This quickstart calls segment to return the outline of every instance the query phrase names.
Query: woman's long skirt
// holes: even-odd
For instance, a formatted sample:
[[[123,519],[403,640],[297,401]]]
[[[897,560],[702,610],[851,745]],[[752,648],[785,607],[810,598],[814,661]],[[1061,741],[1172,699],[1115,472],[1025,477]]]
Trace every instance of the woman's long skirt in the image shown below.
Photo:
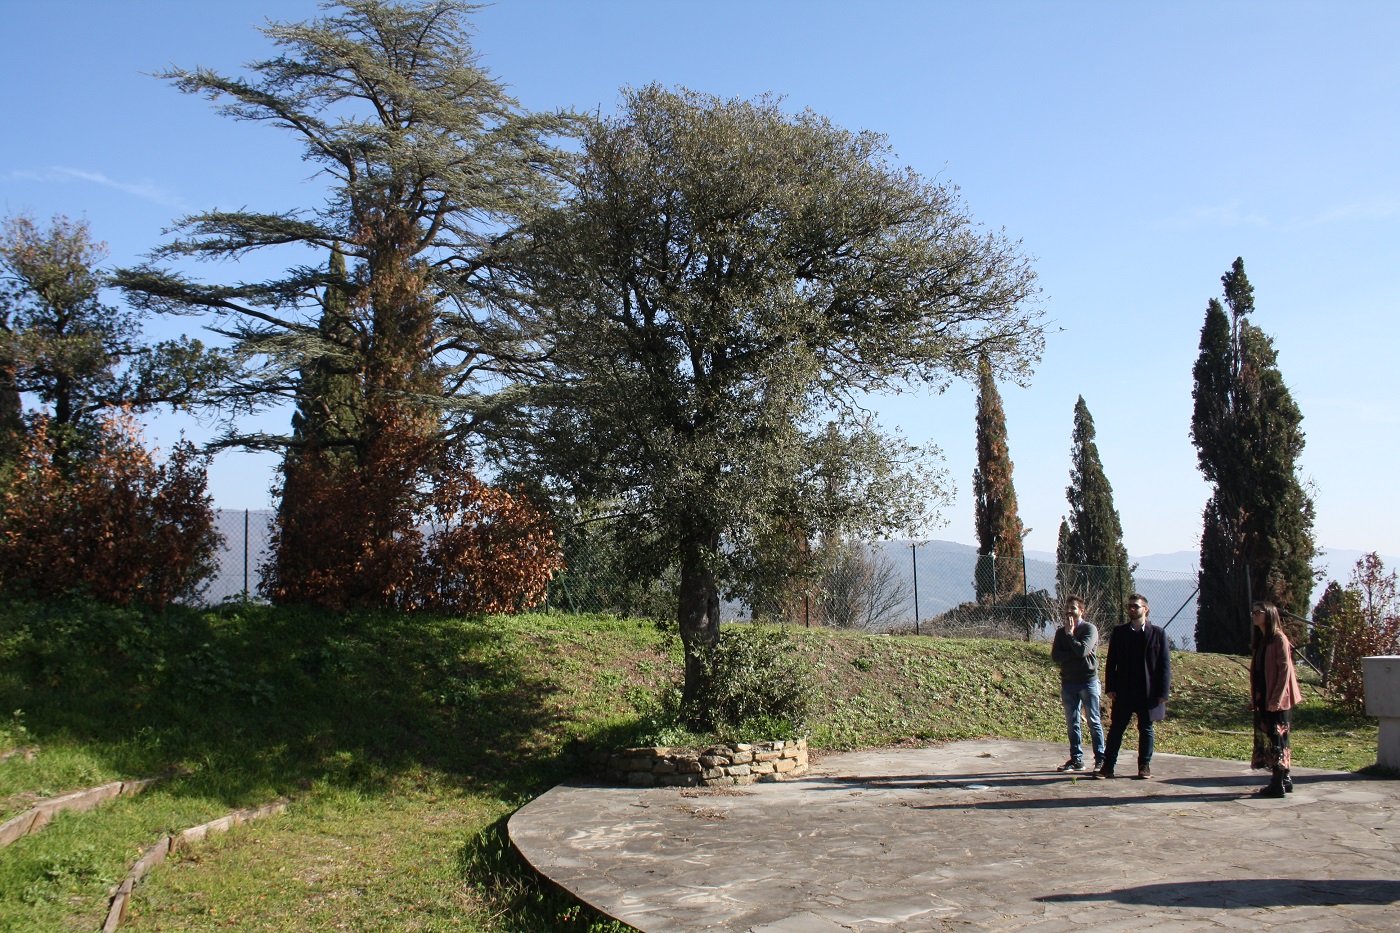
[[[1254,741],[1251,767],[1257,769],[1267,769],[1271,771],[1275,780],[1280,782],[1287,777],[1291,768],[1290,728],[1291,724],[1291,710],[1271,711],[1256,709],[1254,715]]]

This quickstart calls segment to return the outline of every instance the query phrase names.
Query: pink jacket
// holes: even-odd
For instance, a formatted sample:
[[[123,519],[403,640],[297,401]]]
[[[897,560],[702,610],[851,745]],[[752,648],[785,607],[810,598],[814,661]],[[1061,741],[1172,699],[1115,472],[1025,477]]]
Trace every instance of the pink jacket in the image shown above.
[[[1286,635],[1281,632],[1266,645],[1264,655],[1265,707],[1269,712],[1291,709],[1301,702],[1302,696],[1292,659],[1291,645]]]

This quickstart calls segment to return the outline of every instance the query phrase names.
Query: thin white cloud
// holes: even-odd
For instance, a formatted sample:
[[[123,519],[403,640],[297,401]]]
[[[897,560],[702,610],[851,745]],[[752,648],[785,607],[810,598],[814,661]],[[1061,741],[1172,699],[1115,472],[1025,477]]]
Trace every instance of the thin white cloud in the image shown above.
[[[1241,200],[1233,199],[1221,204],[1192,207],[1162,220],[1157,226],[1172,229],[1194,229],[1204,227],[1239,227],[1243,226],[1268,227],[1270,222],[1264,214],[1245,209]]]
[[[1300,222],[1299,227],[1315,226],[1360,221],[1383,220],[1400,215],[1400,205],[1393,201],[1381,200],[1372,202],[1354,202],[1336,207]]]
[[[127,182],[111,178],[102,173],[82,169],[54,166],[40,171],[19,170],[12,172],[12,177],[41,182],[64,182],[74,180],[83,181],[111,188],[144,200],[186,212],[190,208],[175,195],[149,181]]]

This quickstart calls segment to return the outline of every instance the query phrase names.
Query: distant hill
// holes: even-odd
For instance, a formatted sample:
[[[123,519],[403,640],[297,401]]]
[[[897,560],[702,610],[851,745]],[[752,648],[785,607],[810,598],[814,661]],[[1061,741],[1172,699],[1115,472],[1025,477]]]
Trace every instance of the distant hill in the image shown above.
[[[1129,556],[1130,560],[1142,570],[1195,574],[1198,569],[1199,552],[1195,549],[1171,552]],[[1319,562],[1327,570],[1323,581],[1335,580],[1344,584],[1349,580],[1356,562],[1368,552],[1356,549],[1324,547]],[[951,555],[955,554],[976,555],[976,546],[947,541],[931,541],[920,547],[921,554],[926,552]],[[1054,563],[1055,555],[1049,552],[1026,551],[1028,561]],[[1381,554],[1381,558],[1389,570],[1400,570],[1400,556]],[[891,542],[907,549],[908,541]]]
[[[925,619],[975,598],[974,575],[977,562],[977,547],[946,540],[931,540],[918,544],[915,554],[908,539],[875,543],[874,547],[894,569],[899,587],[908,591],[909,610],[912,614],[913,569],[916,561],[919,615]],[[1195,591],[1199,552],[1191,550],[1130,557],[1137,566],[1135,581],[1139,590],[1152,602],[1154,622],[1168,625],[1169,631],[1182,646],[1190,646],[1195,622]],[[1367,553],[1356,549],[1326,548],[1320,561],[1327,574],[1313,592],[1314,602],[1329,579],[1346,584],[1357,560]],[[1030,550],[1025,554],[1028,588],[1055,591],[1055,554]],[[1400,570],[1400,558],[1381,555],[1387,568]]]
[[[901,605],[898,612],[912,621],[916,597],[920,618],[927,619],[975,598],[974,576],[977,563],[977,547],[948,540],[926,540],[912,548],[909,540],[874,542],[872,547],[892,573],[888,581]],[[247,594],[256,598],[261,566],[269,557],[272,510],[217,510],[217,522],[225,542],[218,556],[219,570],[202,596],[207,604]],[[1195,590],[1198,554],[1192,550],[1131,557],[1137,568],[1135,583],[1152,604],[1154,621],[1166,625],[1179,644],[1189,646],[1195,621]],[[1315,601],[1328,579],[1346,583],[1357,560],[1366,552],[1354,549],[1327,548],[1321,561],[1328,573],[1314,592]],[[1028,550],[1025,561],[1029,589],[1055,592],[1055,554]],[[746,608],[736,603],[725,603],[725,619],[747,616]],[[1400,569],[1400,557],[1381,555],[1388,569]],[[917,585],[914,572],[917,563]]]
[[[912,615],[914,584],[914,566],[917,561],[917,586],[919,617],[928,619],[975,598],[977,547],[952,541],[930,540],[912,548],[909,539],[875,543],[875,550],[894,571],[894,582],[906,599],[905,611]],[[1189,563],[1179,558],[1175,561],[1164,561],[1162,566],[1140,567],[1135,579],[1138,590],[1148,597],[1154,609],[1154,620],[1168,625],[1169,633],[1183,646],[1190,646],[1195,620],[1195,581],[1194,557]],[[1054,553],[1028,551],[1024,557],[1028,589],[1054,592],[1056,588],[1056,566]]]
[[[1328,580],[1345,584],[1349,581],[1356,562],[1368,552],[1354,549],[1324,547],[1319,562],[1327,572],[1314,595],[1315,599]],[[1198,552],[1193,550],[1150,555],[1130,558],[1142,569],[1187,572],[1196,572],[1198,565]],[[1389,570],[1400,570],[1400,557],[1381,554],[1381,559]]]
[[[1369,552],[1355,549],[1331,548],[1324,548],[1321,563],[1328,569],[1322,583],[1314,593],[1314,600],[1320,595],[1322,589],[1328,581],[1335,581],[1344,585],[1350,580],[1356,562]],[[1400,570],[1400,557],[1381,554],[1380,556],[1387,570]]]
[[[1195,550],[1190,550],[1130,557],[1130,560],[1138,565],[1140,569],[1192,573],[1197,573],[1199,552]]]

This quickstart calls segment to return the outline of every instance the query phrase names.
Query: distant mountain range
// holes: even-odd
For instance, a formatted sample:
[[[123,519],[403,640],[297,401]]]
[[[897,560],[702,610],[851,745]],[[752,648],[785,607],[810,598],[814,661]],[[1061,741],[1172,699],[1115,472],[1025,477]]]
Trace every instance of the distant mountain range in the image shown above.
[[[887,580],[912,617],[915,600],[924,620],[975,598],[974,576],[977,565],[977,547],[947,540],[929,540],[917,543],[905,539],[874,543],[874,551],[884,557],[891,575]],[[272,510],[218,510],[218,526],[225,540],[219,556],[219,571],[203,595],[209,603],[257,591],[260,565],[268,559]],[[1188,644],[1195,619],[1195,594],[1198,553],[1193,550],[1132,557],[1138,568],[1134,583],[1153,605],[1153,620],[1166,625],[1179,643]],[[1028,589],[1056,591],[1055,554],[1030,550],[1025,554]],[[1328,548],[1319,562],[1327,568],[1326,580],[1348,583],[1355,563],[1366,551]],[[1400,569],[1400,557],[1381,555],[1388,569]],[[1321,595],[1321,585],[1314,590],[1313,601]]]
[[[1195,574],[1198,569],[1199,551],[1190,550],[1129,557],[1142,570]],[[1349,582],[1355,563],[1369,551],[1341,548],[1323,548],[1319,563],[1327,570],[1323,582],[1334,580],[1343,584]],[[930,541],[919,547],[920,553],[975,556],[977,550],[975,546],[949,541]],[[1055,553],[1031,550],[1026,552],[1027,560],[1055,563]],[[1381,554],[1381,559],[1389,570],[1400,570],[1400,557]],[[896,541],[888,543],[908,549],[909,541]]]
[[[1349,581],[1356,562],[1369,552],[1355,549],[1333,548],[1323,548],[1321,557],[1317,562],[1326,569],[1323,585],[1330,580],[1345,584]],[[1130,558],[1143,569],[1155,570],[1196,572],[1199,555],[1195,550],[1143,556]],[[1400,570],[1400,557],[1381,554],[1381,559],[1389,570]],[[1320,594],[1320,588],[1315,596]]]
[[[974,579],[977,562],[977,547],[941,539],[917,542],[898,540],[876,543],[874,547],[895,574],[891,581],[910,604],[917,597],[920,617],[926,619],[975,598]],[[1198,552],[1191,550],[1131,557],[1137,568],[1133,578],[1136,588],[1148,598],[1154,610],[1153,621],[1166,626],[1179,646],[1191,647],[1195,622]],[[1026,573],[1029,590],[1056,591],[1056,566],[1053,552],[1027,551]],[[1349,581],[1354,564],[1366,551],[1328,548],[1319,561],[1327,571],[1325,580]],[[1400,569],[1400,558],[1381,555],[1388,568]],[[1321,585],[1314,590],[1313,599],[1321,595]]]

